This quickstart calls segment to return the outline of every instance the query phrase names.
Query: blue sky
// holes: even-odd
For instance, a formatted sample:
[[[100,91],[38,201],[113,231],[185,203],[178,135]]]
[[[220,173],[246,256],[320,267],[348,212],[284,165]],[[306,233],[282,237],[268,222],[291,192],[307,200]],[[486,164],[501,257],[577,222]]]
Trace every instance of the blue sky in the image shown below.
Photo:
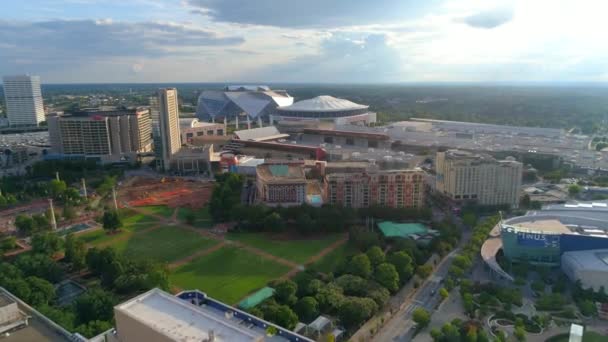
[[[439,0],[412,1],[408,0],[61,0],[2,1],[0,5],[0,75],[26,73],[39,75],[48,83],[101,82],[375,82],[571,82],[583,81],[602,82],[608,80],[608,48],[604,35],[608,30],[608,22],[603,18],[608,9],[608,2],[601,0]]]

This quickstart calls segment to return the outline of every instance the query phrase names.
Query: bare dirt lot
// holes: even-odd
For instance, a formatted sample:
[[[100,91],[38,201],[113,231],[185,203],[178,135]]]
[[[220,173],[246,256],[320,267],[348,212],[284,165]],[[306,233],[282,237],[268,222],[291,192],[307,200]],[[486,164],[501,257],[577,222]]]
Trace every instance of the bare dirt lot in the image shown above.
[[[206,181],[199,181],[185,180],[177,178],[169,178],[157,179],[136,177],[138,178],[130,182],[119,190],[119,196],[131,206],[165,205],[172,208],[179,207],[202,208],[209,202],[213,188],[213,183]]]

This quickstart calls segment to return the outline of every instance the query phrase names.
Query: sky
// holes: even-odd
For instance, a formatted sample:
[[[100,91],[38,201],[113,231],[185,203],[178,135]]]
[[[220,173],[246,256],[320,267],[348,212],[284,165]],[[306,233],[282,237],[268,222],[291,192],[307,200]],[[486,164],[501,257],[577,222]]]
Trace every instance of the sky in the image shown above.
[[[606,42],[608,1],[600,0],[297,0],[1,0],[0,5],[0,75],[25,74],[40,75],[43,83],[183,82],[304,82],[327,83],[468,82],[608,82],[608,46]]]

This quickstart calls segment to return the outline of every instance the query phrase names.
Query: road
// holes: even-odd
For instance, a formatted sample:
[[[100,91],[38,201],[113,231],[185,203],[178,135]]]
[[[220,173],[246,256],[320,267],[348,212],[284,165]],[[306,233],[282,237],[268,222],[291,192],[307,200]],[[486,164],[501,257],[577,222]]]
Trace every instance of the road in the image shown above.
[[[413,311],[420,307],[432,313],[441,300],[439,290],[442,286],[443,279],[446,277],[453,258],[460,249],[456,249],[449,254],[425,283],[418,289],[413,297],[405,307],[405,308],[393,316],[374,338],[374,341],[386,342],[403,341],[411,341],[412,337],[413,329],[411,329],[414,325],[412,318]]]
[[[412,313],[420,306],[432,314],[435,309],[441,301],[439,290],[442,286],[443,281],[447,275],[453,259],[465,244],[469,241],[471,234],[471,230],[464,230],[461,241],[456,249],[455,249],[445,257],[430,277],[416,292],[412,298],[408,300],[406,306],[391,318],[374,338],[374,341],[385,342],[394,342],[398,341],[405,342],[412,340],[415,324],[412,320]]]

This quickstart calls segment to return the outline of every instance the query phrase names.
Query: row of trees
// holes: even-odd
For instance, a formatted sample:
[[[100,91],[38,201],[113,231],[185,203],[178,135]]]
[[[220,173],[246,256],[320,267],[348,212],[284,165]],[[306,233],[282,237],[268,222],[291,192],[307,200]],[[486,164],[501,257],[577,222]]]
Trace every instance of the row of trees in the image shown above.
[[[439,329],[435,328],[431,330],[430,334],[434,342],[458,342],[462,341],[471,342],[489,342],[490,340],[488,336],[478,322],[471,322],[473,321],[464,322],[458,319],[446,323]],[[496,341],[505,341],[506,336],[503,333],[497,334]]]
[[[329,276],[324,276],[311,270],[299,273],[293,281],[283,281],[272,285],[276,292],[272,299],[253,309],[252,313],[290,329],[299,321],[309,322],[315,319],[321,313],[338,317],[342,325],[349,329],[355,329],[368,319],[387,303],[391,293],[395,292],[412,277],[416,270],[416,263],[409,253],[400,249],[387,255],[379,246],[372,246],[363,252],[343,260]]]

